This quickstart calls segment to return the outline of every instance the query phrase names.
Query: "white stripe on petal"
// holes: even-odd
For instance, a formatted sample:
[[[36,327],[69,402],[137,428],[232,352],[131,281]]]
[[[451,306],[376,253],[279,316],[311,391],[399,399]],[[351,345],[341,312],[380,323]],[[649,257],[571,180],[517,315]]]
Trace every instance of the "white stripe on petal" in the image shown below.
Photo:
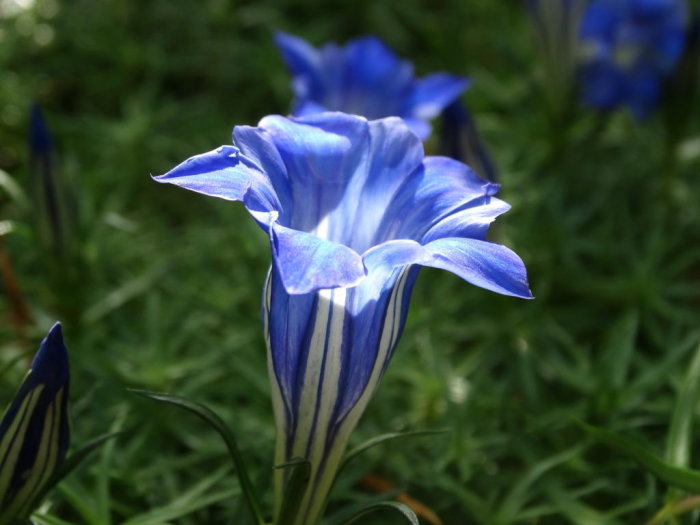
[[[331,291],[332,310],[330,331],[328,335],[323,367],[323,378],[317,406],[316,420],[314,426],[314,433],[311,437],[308,457],[315,466],[319,465],[325,452],[328,431],[332,423],[331,419],[338,395],[338,384],[340,376],[342,363],[343,331],[346,313],[346,307],[347,289],[341,288]]]
[[[388,304],[378,350],[369,380],[361,396],[352,408],[343,416],[339,418],[341,422],[337,430],[331,438],[332,442],[326,443],[327,439],[322,440],[326,447],[321,456],[320,462],[325,457],[321,472],[315,470],[320,466],[317,459],[312,457],[312,483],[306,493],[300,507],[308,509],[300,517],[295,525],[303,525],[307,523],[313,523],[321,514],[326,502],[324,498],[318,498],[317,494],[326,494],[335,477],[337,469],[342,459],[350,435],[357,424],[376,388],[385,368],[385,364],[390,357],[400,333],[403,304],[404,289],[409,275],[409,268],[403,268],[392,292]],[[314,451],[321,442],[318,438],[318,443],[314,443]]]
[[[315,416],[318,399],[320,383],[331,317],[334,311],[331,307],[332,301],[332,290],[324,289],[317,292],[318,296],[315,324],[309,345],[302,388],[298,406],[291,457],[307,457],[307,450]]]

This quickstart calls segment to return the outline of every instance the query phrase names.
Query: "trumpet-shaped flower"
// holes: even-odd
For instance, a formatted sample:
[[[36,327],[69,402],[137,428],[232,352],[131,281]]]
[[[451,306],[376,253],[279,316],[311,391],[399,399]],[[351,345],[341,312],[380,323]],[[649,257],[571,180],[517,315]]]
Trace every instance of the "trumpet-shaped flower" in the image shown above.
[[[234,144],[189,159],[156,180],[224,199],[242,202],[270,239],[273,263],[264,289],[263,313],[278,430],[277,463],[296,457],[307,458],[311,464],[311,485],[300,505],[296,524],[314,525],[322,513],[327,495],[349,437],[388,364],[405,323],[411,292],[420,265],[445,269],[482,288],[517,297],[530,297],[524,265],[515,252],[485,239],[490,222],[510,207],[494,196],[499,186],[479,178],[465,164],[443,157],[425,157],[421,142],[399,117],[375,120],[339,113],[325,113],[300,118],[266,117],[256,127],[238,126],[233,131]],[[285,479],[281,470],[276,481],[278,498]]]
[[[274,37],[287,66],[293,76],[292,87],[296,98],[293,104],[293,115],[302,116],[328,111],[340,111],[364,116],[369,119],[397,116],[403,118],[421,139],[427,139],[431,129],[428,121],[436,117],[468,87],[468,79],[445,73],[434,74],[419,79],[415,78],[412,64],[399,58],[377,37],[363,37],[352,40],[342,47],[334,43],[329,43],[317,49],[302,39],[279,31]]]
[[[685,0],[594,0],[587,8],[581,25],[582,53],[581,77],[584,103],[603,110],[609,110],[621,106],[628,106],[637,119],[646,116],[656,104],[660,96],[662,80],[670,74],[683,52],[685,35],[686,5]]]
[[[0,423],[0,525],[5,525],[27,518],[37,497],[65,458],[69,442],[69,424],[67,411],[69,383],[68,355],[63,340],[60,324],[56,323],[42,342],[26,377]]]

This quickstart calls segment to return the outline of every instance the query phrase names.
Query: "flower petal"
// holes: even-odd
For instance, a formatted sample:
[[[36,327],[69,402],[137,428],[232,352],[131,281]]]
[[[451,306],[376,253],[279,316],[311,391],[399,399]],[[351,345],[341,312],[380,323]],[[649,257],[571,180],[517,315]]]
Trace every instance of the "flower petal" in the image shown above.
[[[441,111],[460,96],[469,86],[469,79],[445,73],[437,73],[415,81],[412,91],[405,103],[403,114],[407,114],[419,119],[429,120],[439,115]]]
[[[334,210],[330,218],[331,227],[328,233],[328,238],[340,241],[360,253],[376,243],[377,227],[381,222],[386,209],[386,204],[411,175],[420,166],[424,156],[423,144],[408,128],[403,120],[395,117],[368,122],[371,139],[367,154],[367,161],[365,169],[355,174],[351,183],[347,188],[342,202]],[[360,202],[362,210],[357,210]]]
[[[410,62],[401,60],[377,37],[362,37],[349,42],[345,51],[345,62],[342,80],[343,84],[337,91],[344,92],[342,105],[334,108],[350,113],[359,114],[371,119],[401,114],[401,103],[409,92],[413,77],[413,68]]]
[[[451,213],[465,206],[483,204],[483,197],[494,195],[498,191],[499,185],[482,180],[466,164],[444,157],[425,157],[422,169],[416,170],[399,189],[387,209],[384,220],[380,228],[381,237],[377,241],[401,238],[420,239],[435,224]]]
[[[431,124],[423,120],[415,118],[406,117],[404,116],[403,118],[405,122],[414,134],[421,140],[425,140],[429,137],[432,130]]]
[[[400,239],[386,242],[370,249],[363,254],[363,261],[369,277],[378,272],[386,272],[400,266],[406,266],[414,264],[425,264],[430,262],[431,258],[430,253],[419,243],[415,241],[407,239]]]
[[[317,98],[322,94],[321,65],[321,59],[318,51],[304,40],[293,35],[282,32],[276,32],[274,36],[277,45],[288,68],[294,77],[293,86],[296,96],[302,98],[310,97]]]
[[[273,258],[285,288],[289,294],[302,294],[325,288],[353,287],[365,278],[365,272],[361,257],[354,251],[346,246],[322,239],[312,234],[291,229],[275,223],[270,229]]]
[[[284,223],[286,214],[291,214],[292,204],[291,188],[284,162],[270,137],[264,129],[248,126],[236,126],[233,131],[233,139],[234,143],[245,157],[262,173],[269,179],[279,202],[280,222]]]
[[[328,109],[318,103],[311,100],[302,100],[295,103],[293,110],[293,114],[298,117],[308,116],[329,111]]]
[[[231,146],[222,146],[217,149],[206,153],[194,156],[180,164],[164,175],[153,177],[157,182],[173,184],[203,194],[233,201],[242,201],[249,210],[257,212],[267,212],[279,209],[280,205],[276,194],[268,177],[258,169],[252,162],[241,155],[238,148]]]
[[[476,239],[454,238],[441,238],[423,246],[416,242],[409,240],[390,241],[369,250],[362,257],[368,273],[368,280],[378,276],[383,277],[396,268],[415,264],[447,270],[475,285],[501,294],[526,298],[533,297],[528,287],[526,271],[522,260],[512,251],[501,245]]]
[[[291,221],[285,222],[285,226],[313,233],[325,217],[338,206],[353,175],[361,171],[361,164],[365,161],[369,139],[369,127],[365,118],[337,113],[323,113],[291,120],[280,116],[269,116],[262,119],[259,125],[266,130],[285,164],[291,186],[292,198],[296,204],[292,213]]]
[[[465,237],[485,240],[485,236],[490,225],[498,216],[508,211],[512,207],[505,202],[494,197],[487,196],[482,198],[483,204],[473,206],[449,215],[432,227],[423,237],[422,242],[426,243],[443,237]]]
[[[431,254],[432,258],[430,262],[422,265],[448,270],[475,285],[501,294],[526,298],[533,298],[528,286],[526,270],[523,262],[518,255],[511,250],[501,245],[475,239],[453,238],[442,238],[427,244],[423,247]]]

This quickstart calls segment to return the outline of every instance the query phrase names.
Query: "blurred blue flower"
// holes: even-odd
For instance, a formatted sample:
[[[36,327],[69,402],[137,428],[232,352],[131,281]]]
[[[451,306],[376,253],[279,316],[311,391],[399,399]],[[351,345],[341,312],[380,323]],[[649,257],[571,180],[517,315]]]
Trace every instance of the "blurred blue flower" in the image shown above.
[[[37,497],[64,460],[69,443],[70,433],[68,416],[69,370],[67,350],[64,344],[60,324],[56,323],[42,342],[26,377],[0,423],[0,524],[5,525],[24,519],[32,512]]]
[[[293,104],[293,115],[302,116],[328,111],[337,111],[364,116],[369,119],[397,116],[403,118],[414,132],[424,141],[430,134],[431,128],[428,121],[439,115],[443,108],[455,100],[468,86],[468,79],[445,73],[436,73],[420,79],[415,78],[412,64],[397,57],[382,41],[375,37],[363,37],[352,40],[342,47],[334,43],[329,43],[317,49],[302,39],[279,31],[275,39],[285,62],[293,77],[292,86],[296,98]]]
[[[644,118],[655,106],[660,98],[662,80],[671,73],[683,52],[685,34],[686,4],[684,0],[594,0],[587,8],[581,25],[582,63],[580,70],[582,85],[582,96],[585,103],[602,110],[609,110],[626,105],[637,118]]]
[[[405,322],[411,293],[420,265],[445,269],[482,288],[517,297],[530,298],[524,264],[514,252],[485,238],[490,223],[510,206],[493,196],[499,186],[481,179],[463,163],[444,157],[425,157],[421,142],[399,117],[368,121],[362,117],[338,113],[325,113],[299,118],[265,117],[257,127],[237,126],[232,133],[236,146],[226,146],[191,158],[155,180],[228,200],[241,201],[270,238],[273,262],[265,287],[263,312],[278,429],[277,463],[301,456],[312,462],[311,485],[301,503],[298,524],[314,525],[324,509],[326,497],[349,437],[388,364]],[[283,483],[284,471],[279,471],[276,486],[278,497]]]

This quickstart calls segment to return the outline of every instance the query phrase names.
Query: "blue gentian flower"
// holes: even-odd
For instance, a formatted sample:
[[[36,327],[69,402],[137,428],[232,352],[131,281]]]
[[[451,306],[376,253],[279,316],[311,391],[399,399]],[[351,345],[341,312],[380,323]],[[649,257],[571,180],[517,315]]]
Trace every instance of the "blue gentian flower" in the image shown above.
[[[287,66],[293,76],[292,87],[296,98],[293,104],[293,115],[302,116],[327,111],[339,111],[363,116],[371,120],[385,117],[396,116],[403,118],[414,132],[422,139],[426,139],[430,134],[431,127],[428,121],[439,115],[443,108],[455,100],[468,86],[468,79],[445,73],[434,74],[419,79],[415,78],[412,64],[399,58],[377,37],[363,37],[352,40],[342,47],[334,43],[329,43],[317,49],[304,40],[289,34],[277,32],[275,39]]]
[[[587,8],[581,25],[582,55],[581,75],[583,100],[586,104],[602,110],[609,110],[626,105],[637,118],[645,118],[659,100],[662,82],[672,71],[683,52],[685,34],[686,4],[684,0],[594,0]]]
[[[64,460],[69,443],[70,430],[67,410],[69,390],[69,368],[67,350],[64,344],[60,324],[56,323],[42,342],[26,377],[0,423],[0,525],[4,525],[28,518],[37,497]]]
[[[338,113],[324,113],[300,118],[264,117],[257,127],[237,126],[233,133],[234,146],[225,146],[191,158],[155,180],[228,200],[241,201],[270,239],[273,262],[264,290],[263,313],[278,430],[277,463],[296,457],[308,458],[312,466],[310,488],[301,503],[297,525],[317,523],[346,444],[390,360],[405,323],[411,293],[420,265],[445,269],[482,288],[517,297],[530,298],[524,264],[514,252],[485,238],[490,223],[510,206],[494,197],[499,185],[482,180],[466,165],[445,157],[425,157],[421,142],[399,117],[370,121],[362,117]],[[278,503],[285,472],[279,471],[276,486]]]

